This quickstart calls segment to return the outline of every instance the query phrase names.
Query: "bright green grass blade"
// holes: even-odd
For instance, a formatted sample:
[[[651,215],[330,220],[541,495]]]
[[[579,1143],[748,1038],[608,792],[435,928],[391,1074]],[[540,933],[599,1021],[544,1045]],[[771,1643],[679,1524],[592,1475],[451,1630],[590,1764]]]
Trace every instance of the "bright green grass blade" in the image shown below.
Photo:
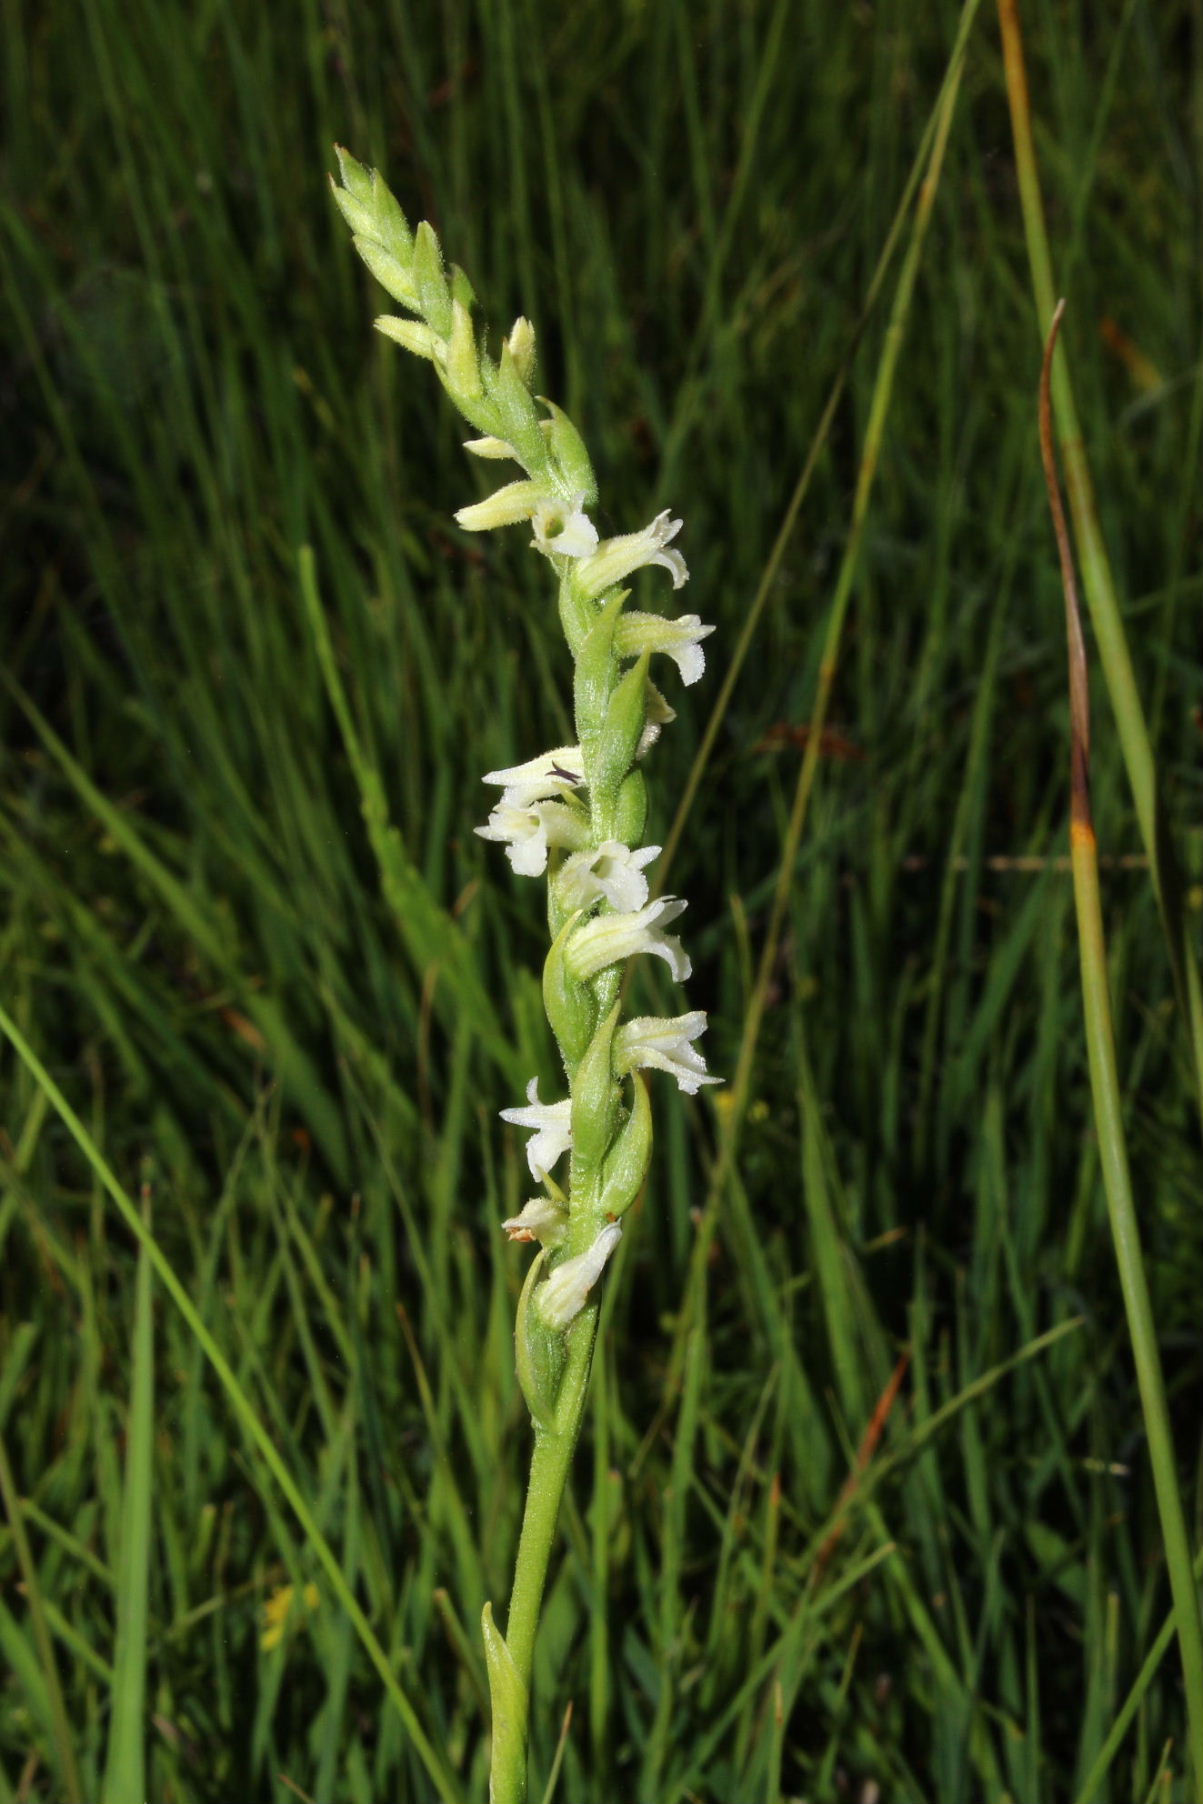
[[[138,1249],[134,1320],[131,1335],[131,1377],[124,1477],[121,1495],[121,1534],[115,1595],[116,1636],[110,1716],[111,1722],[100,1804],[124,1804],[146,1796],[145,1764],[149,1586],[152,1551],[152,1515],[154,1432],[154,1368],[152,1267],[145,1242]],[[149,1186],[144,1191],[144,1218],[150,1230]]]

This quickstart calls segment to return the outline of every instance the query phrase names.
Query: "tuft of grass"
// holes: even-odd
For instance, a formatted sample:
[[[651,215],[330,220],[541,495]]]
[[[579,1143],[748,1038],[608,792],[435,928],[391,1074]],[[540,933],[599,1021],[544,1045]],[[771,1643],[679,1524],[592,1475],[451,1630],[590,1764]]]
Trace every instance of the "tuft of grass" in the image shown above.
[[[691,690],[659,755],[685,806],[672,845],[715,1068],[733,1073],[756,1011],[735,1162],[726,1100],[667,1103],[654,1177],[628,1240],[598,1381],[536,1655],[533,1772],[573,1800],[925,1799],[1190,1796],[1182,1770],[1186,1704],[1164,1625],[1171,1602],[1091,1123],[1065,840],[1063,645],[1031,407],[1039,362],[1000,41],[984,9],[973,22],[849,571],[838,665],[823,660],[902,269],[958,25],[951,7],[550,6],[527,0],[262,12],[95,1],[6,19],[0,277],[3,1007],[32,1060],[4,1049],[0,1192],[0,1430],[12,1480],[0,1529],[0,1800],[97,1797],[141,1670],[145,1796],[185,1804],[293,1797],[361,1804],[485,1791],[484,1667],[468,1625],[508,1583],[527,1444],[510,1343],[519,1272],[496,1227],[521,1202],[523,1156],[496,1118],[510,1074],[553,1073],[537,983],[534,905],[475,841],[481,773],[565,737],[559,643],[519,544],[482,551],[448,522],[471,480],[450,419],[384,346],[364,361],[371,302],[322,188],[331,143],[353,142],[458,251],[503,324],[536,298],[549,387],[581,424],[616,508],[654,487],[689,519],[693,601],[741,661],[711,720]],[[1187,6],[1128,0],[1107,35],[1060,6],[1024,7],[1031,112],[1059,281],[1069,293],[1075,399],[1167,822],[1183,851],[1179,935],[1198,944],[1203,859],[1197,750],[1199,365],[1197,38]],[[1122,1099],[1183,1494],[1197,1541],[1201,1147],[1190,1050],[1121,745],[1098,721],[1092,775]],[[155,1276],[146,1363],[137,1189],[151,1159],[155,1242],[196,1320]],[[127,1504],[145,1507],[145,1626],[136,1627]],[[802,760],[811,766],[804,834],[789,832]],[[295,1599],[269,1648],[265,1607]],[[758,979],[777,897],[778,951]]]

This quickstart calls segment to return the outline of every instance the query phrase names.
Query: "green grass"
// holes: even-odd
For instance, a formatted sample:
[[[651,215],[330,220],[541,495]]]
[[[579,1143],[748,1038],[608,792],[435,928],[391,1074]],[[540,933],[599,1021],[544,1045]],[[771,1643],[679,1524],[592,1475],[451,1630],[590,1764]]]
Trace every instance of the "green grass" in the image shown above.
[[[430,217],[500,328],[525,309],[540,330],[545,387],[581,424],[617,531],[670,504],[684,516],[690,607],[717,623],[709,673],[654,754],[651,839],[664,839],[834,385],[844,383],[673,859],[713,1069],[736,1072],[775,897],[785,898],[734,1160],[721,1156],[732,1104],[658,1094],[656,1162],[607,1293],[592,1397],[537,1654],[532,1733],[537,1800],[573,1700],[556,1797],[578,1804],[783,1804],[796,1799],[1075,1801],[1103,1754],[1099,1799],[1188,1803],[1183,1686],[1173,1642],[1148,1670],[1171,1600],[1092,1127],[1067,850],[1068,732],[1061,594],[1035,439],[1039,357],[997,27],[989,8],[976,17],[868,492],[823,742],[796,857],[781,875],[803,749],[783,733],[809,722],[912,216],[857,330],[940,89],[958,23],[954,7],[733,4],[246,7],[87,0],[81,9],[6,9],[0,206],[3,717],[0,811],[4,1009],[78,1116],[88,1157],[10,1044],[0,1056],[0,1799],[175,1803],[482,1799],[487,1765],[481,1605],[505,1606],[530,1441],[510,1338],[522,1263],[497,1228],[524,1196],[522,1148],[496,1117],[554,1057],[541,1011],[539,901],[470,830],[488,811],[480,774],[567,737],[567,656],[521,531],[482,547],[449,521],[481,485],[430,374],[369,332],[377,302],[323,186],[336,138],[382,168],[412,218]],[[1030,3],[1023,11],[1039,160],[1078,412],[1198,948],[1203,876],[1199,763],[1200,37],[1192,8],[1133,0],[1100,27],[1081,6]],[[1138,821],[1102,679],[1095,679],[1093,791],[1126,1129],[1190,1533],[1200,1546],[1201,1144],[1189,1048],[1149,873]],[[99,1160],[136,1199],[260,1431],[256,1439],[105,1188]],[[314,1548],[320,1532],[432,1754],[424,1756]],[[910,1364],[863,1470],[856,1455],[904,1350]],[[265,1602],[296,1587],[282,1645],[262,1649]],[[275,1481],[291,1474],[309,1532]]]

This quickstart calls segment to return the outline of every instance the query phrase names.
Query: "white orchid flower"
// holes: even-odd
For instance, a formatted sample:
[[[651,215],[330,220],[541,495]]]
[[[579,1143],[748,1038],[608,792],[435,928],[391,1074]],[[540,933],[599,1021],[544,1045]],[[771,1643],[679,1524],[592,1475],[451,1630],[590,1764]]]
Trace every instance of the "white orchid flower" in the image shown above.
[[[648,526],[637,532],[608,539],[602,542],[592,556],[584,559],[577,569],[576,584],[578,593],[595,598],[622,581],[635,570],[648,565],[660,565],[669,571],[675,590],[688,581],[688,569],[680,551],[665,549],[680,530],[683,521],[671,519],[670,510],[663,510]]]
[[[642,871],[660,853],[660,846],[650,846],[633,851],[620,841],[607,840],[597,847],[574,852],[563,864],[558,880],[560,898],[568,909],[582,909],[603,898],[620,914],[641,909],[648,899],[648,882]]]
[[[505,792],[503,800],[512,806],[527,807],[540,800],[569,795],[581,787],[584,780],[583,756],[579,746],[558,747],[518,766],[486,773],[481,781],[502,787]]]
[[[540,1103],[538,1096],[538,1077],[531,1079],[527,1089],[528,1107],[500,1111],[501,1119],[532,1131],[526,1149],[530,1170],[536,1181],[540,1181],[571,1145],[571,1099],[552,1104]]]
[[[485,825],[474,828],[475,833],[482,838],[504,844],[507,858],[516,874],[535,877],[542,875],[547,869],[550,846],[579,847],[588,833],[588,824],[581,815],[562,802],[552,800],[535,803],[527,807],[515,806],[504,795],[491,812]]]
[[[567,1233],[568,1217],[567,1210],[547,1195],[539,1195],[529,1200],[518,1215],[503,1222],[503,1229],[511,1241],[527,1242],[537,1240],[546,1247],[559,1244]]]
[[[603,915],[587,922],[574,931],[567,946],[566,961],[573,976],[582,983],[609,965],[639,953],[651,953],[665,960],[677,981],[684,981],[691,974],[691,963],[679,940],[662,932],[662,927],[679,916],[687,905],[683,900],[664,896],[630,913]]]
[[[563,1329],[579,1314],[622,1236],[621,1225],[612,1222],[602,1229],[593,1243],[584,1253],[562,1261],[535,1293],[535,1306],[545,1322],[552,1328]]]
[[[618,1029],[613,1044],[614,1070],[622,1075],[636,1068],[655,1068],[670,1073],[684,1093],[694,1095],[701,1085],[721,1083],[721,1079],[707,1074],[705,1060],[692,1044],[705,1032],[707,1017],[703,1011],[695,1011],[673,1018],[635,1017]]]
[[[557,499],[545,496],[531,515],[535,547],[546,555],[564,556],[575,559],[589,559],[597,549],[599,536],[596,528],[584,510],[584,493],[579,491],[568,505]]]
[[[716,629],[711,625],[704,625],[697,614],[689,614],[674,620],[643,612],[632,610],[621,615],[616,625],[614,643],[616,651],[623,658],[637,657],[645,652],[665,652],[676,663],[684,685],[690,686],[698,681],[704,672],[705,660],[699,642]]]

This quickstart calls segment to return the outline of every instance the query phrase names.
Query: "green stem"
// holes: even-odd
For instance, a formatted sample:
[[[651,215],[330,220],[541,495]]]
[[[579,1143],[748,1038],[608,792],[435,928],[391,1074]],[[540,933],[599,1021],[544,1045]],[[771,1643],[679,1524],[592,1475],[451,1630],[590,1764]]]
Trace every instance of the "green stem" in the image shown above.
[[[537,1430],[505,1637],[525,1697],[529,1701],[535,1640],[561,1503],[581,1427],[598,1322],[598,1305],[589,1304],[575,1320],[567,1333],[567,1357],[558,1393],[554,1427]],[[526,1733],[494,1737],[490,1784],[490,1804],[524,1804],[527,1797]]]

